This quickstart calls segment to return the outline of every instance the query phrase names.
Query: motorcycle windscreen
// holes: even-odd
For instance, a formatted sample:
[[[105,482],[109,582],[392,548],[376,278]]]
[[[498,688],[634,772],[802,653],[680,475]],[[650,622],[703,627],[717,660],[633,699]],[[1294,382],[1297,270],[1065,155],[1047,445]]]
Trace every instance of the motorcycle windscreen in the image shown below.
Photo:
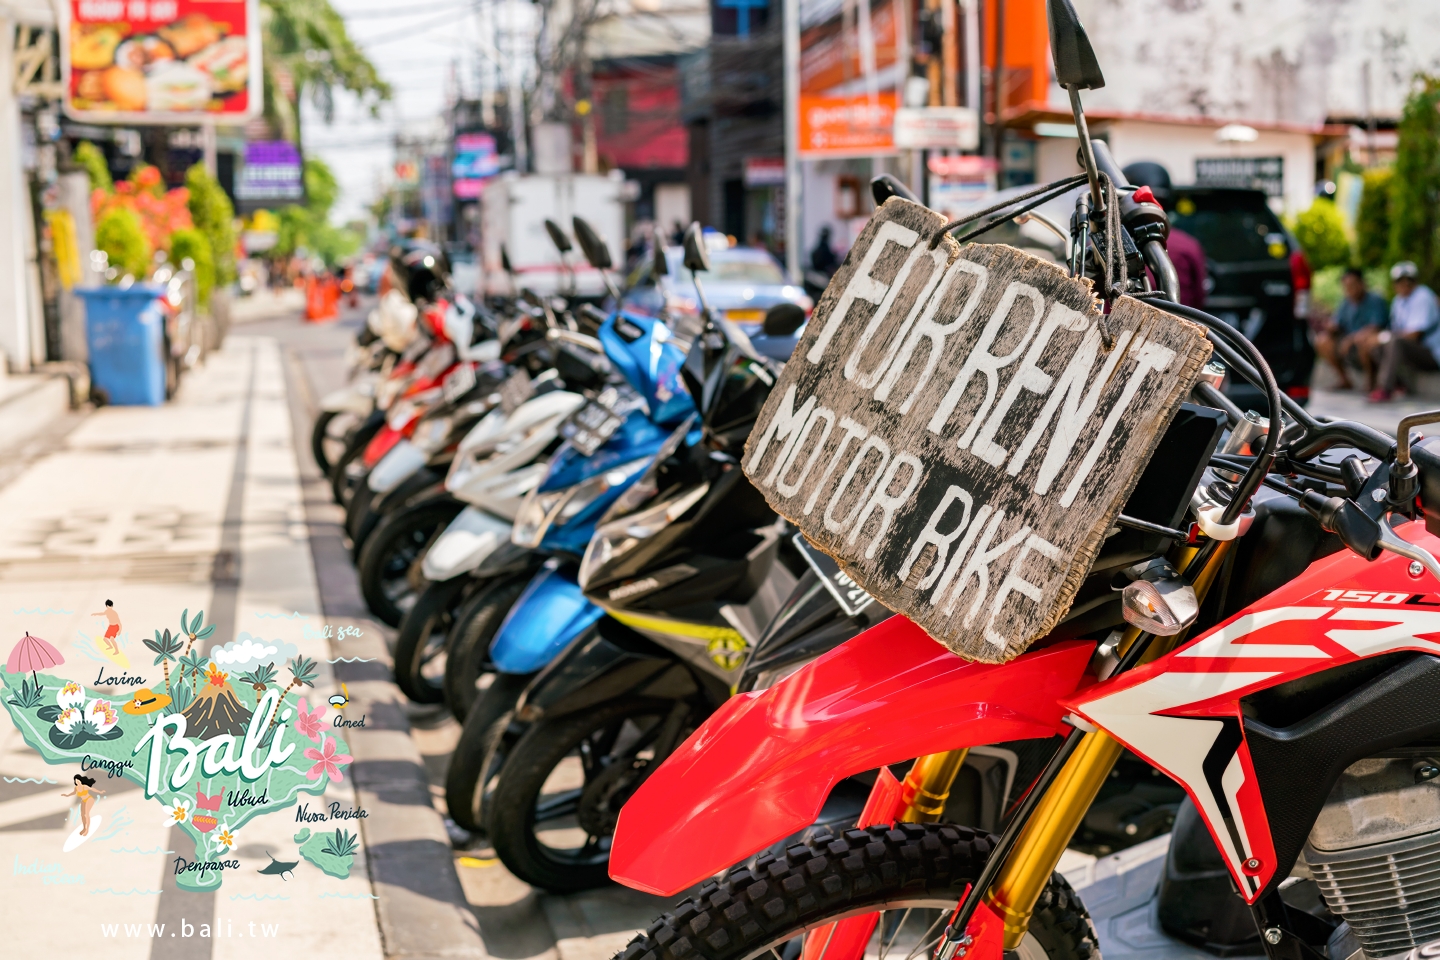
[[[695,406],[680,376],[680,369],[686,355],[675,344],[669,329],[658,320],[628,313],[621,313],[600,326],[598,335],[608,357],[625,378],[646,399],[653,422],[662,425],[673,425],[695,411]]]
[[[732,697],[659,767],[622,808],[611,850],[610,875],[620,883],[654,894],[671,896],[814,822],[834,784],[848,776],[934,752],[1012,740],[1049,737],[1065,731],[1059,699],[1078,689],[1095,645],[1090,641],[1063,641],[1025,654],[1002,666],[966,661],[943,648],[905,617],[894,616],[810,663],[766,691]]]
[[[603,616],[603,611],[585,598],[575,580],[574,567],[558,567],[552,560],[535,575],[512,607],[498,630],[490,651],[492,661],[499,672],[511,674],[531,673],[546,665],[587,628]]]

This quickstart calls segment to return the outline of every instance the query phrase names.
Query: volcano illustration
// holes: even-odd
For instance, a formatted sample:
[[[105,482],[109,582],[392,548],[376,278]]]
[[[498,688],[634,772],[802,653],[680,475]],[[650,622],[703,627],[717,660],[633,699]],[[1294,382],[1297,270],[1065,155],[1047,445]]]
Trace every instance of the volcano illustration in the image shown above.
[[[252,712],[241,704],[228,681],[228,674],[220,671],[212,662],[206,675],[206,683],[195,699],[183,712],[187,722],[187,736],[202,740],[224,734],[243,736]]]

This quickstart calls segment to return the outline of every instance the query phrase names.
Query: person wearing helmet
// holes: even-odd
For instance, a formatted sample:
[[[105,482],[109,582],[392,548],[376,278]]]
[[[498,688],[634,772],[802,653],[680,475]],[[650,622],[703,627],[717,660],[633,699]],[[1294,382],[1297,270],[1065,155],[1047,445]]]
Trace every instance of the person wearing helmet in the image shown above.
[[[1435,294],[1428,286],[1420,283],[1418,267],[1413,261],[1398,261],[1391,269],[1390,274],[1395,294],[1390,307],[1390,330],[1381,332],[1377,349],[1381,383],[1370,395],[1371,402],[1384,402],[1403,394],[1401,380],[1412,381],[1414,372],[1440,370],[1440,307]]]
[[[1196,238],[1172,225],[1166,245],[1169,256],[1175,268],[1179,283],[1180,302],[1184,305],[1203,310],[1206,293],[1207,266],[1203,248]],[[1127,180],[1135,186],[1148,186],[1161,206],[1168,212],[1172,209],[1173,192],[1169,173],[1163,165],[1149,161],[1139,161],[1126,166],[1122,172]]]

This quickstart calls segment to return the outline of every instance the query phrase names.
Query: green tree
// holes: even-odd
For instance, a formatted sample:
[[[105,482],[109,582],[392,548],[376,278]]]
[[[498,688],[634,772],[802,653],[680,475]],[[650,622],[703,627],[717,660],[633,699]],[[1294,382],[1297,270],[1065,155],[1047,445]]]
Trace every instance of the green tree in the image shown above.
[[[72,155],[73,161],[87,172],[92,189],[102,189],[108,191],[113,188],[113,183],[104,154],[96,145],[88,141],[82,141],[76,145]]]
[[[137,278],[143,278],[148,272],[152,253],[138,217],[134,211],[123,207],[113,207],[102,215],[96,226],[96,248],[106,253],[110,265],[123,274],[129,274]]]
[[[235,251],[237,240],[233,205],[216,179],[207,172],[202,164],[196,164],[187,171],[185,183],[189,193],[188,205],[194,225],[208,240],[213,262],[213,284],[224,286],[234,281],[236,277]]]
[[[1390,233],[1388,251],[1390,261],[1412,260],[1419,266],[1421,281],[1433,286],[1440,278],[1440,182],[1440,77],[1416,75],[1415,85],[1404,107],[1398,130],[1399,139],[1390,196]]]
[[[188,259],[192,261],[196,281],[198,305],[203,308],[207,306],[217,278],[217,271],[210,240],[199,229],[181,228],[171,235],[170,259],[178,265]]]
[[[1327,198],[1321,198],[1314,201],[1309,208],[1295,218],[1292,228],[1313,269],[1321,269],[1331,266],[1343,266],[1351,260],[1350,245],[1345,233],[1343,218],[1332,201]]]
[[[1393,172],[1389,167],[1366,171],[1363,175],[1363,188],[1356,221],[1356,255],[1360,265],[1371,268],[1384,265],[1389,242],[1390,228],[1390,192]]]
[[[381,102],[390,99],[393,90],[349,35],[344,21],[328,0],[261,0],[265,80],[265,114],[287,139],[301,143],[298,102],[308,96],[328,124],[333,117],[336,91],[350,91],[375,114]]]
[[[350,230],[333,226],[328,218],[340,192],[338,182],[328,165],[318,158],[307,158],[303,164],[303,179],[307,200],[306,206],[291,205],[281,209],[278,214],[280,225],[278,240],[273,252],[286,257],[303,248],[308,252],[319,256],[331,265],[358,250],[363,237]]]

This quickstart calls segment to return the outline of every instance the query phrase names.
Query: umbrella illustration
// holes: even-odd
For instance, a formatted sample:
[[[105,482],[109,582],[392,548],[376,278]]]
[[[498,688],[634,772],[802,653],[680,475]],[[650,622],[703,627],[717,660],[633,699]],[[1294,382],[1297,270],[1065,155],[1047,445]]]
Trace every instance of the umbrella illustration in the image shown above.
[[[32,636],[27,631],[24,637],[12,649],[6,662],[6,672],[17,673],[31,672],[33,680],[39,685],[35,673],[40,669],[48,669],[64,663],[64,658],[55,647],[43,639]]]

